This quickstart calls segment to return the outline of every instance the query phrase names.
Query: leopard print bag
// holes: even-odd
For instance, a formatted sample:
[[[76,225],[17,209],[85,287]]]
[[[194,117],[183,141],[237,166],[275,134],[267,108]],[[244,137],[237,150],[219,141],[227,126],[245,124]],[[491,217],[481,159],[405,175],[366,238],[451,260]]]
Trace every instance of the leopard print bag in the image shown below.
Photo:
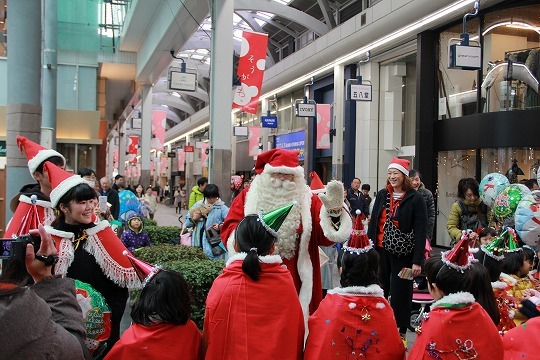
[[[390,194],[388,192],[386,200],[386,218],[383,231],[383,241],[384,249],[388,251],[395,256],[400,257],[404,257],[409,255],[413,252],[415,239],[414,234],[414,230],[408,233],[404,233],[392,222],[390,215]]]

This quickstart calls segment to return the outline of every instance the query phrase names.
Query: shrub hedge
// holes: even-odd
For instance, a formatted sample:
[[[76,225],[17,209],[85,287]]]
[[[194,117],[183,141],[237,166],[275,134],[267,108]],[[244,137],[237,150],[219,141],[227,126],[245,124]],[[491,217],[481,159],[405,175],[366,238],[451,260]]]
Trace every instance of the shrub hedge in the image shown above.
[[[173,241],[173,239],[178,239],[180,235],[181,227],[177,226],[148,226],[143,229],[147,232],[151,240],[152,245],[165,244],[171,244]]]
[[[143,221],[143,223],[144,227],[151,226],[157,226],[157,220],[148,218],[144,218]]]
[[[143,248],[136,252],[136,256],[141,259],[152,264],[159,264],[165,269],[169,269],[181,273],[191,287],[192,301],[192,307],[191,318],[202,330],[204,319],[206,298],[214,280],[221,272],[225,265],[225,261],[217,261],[209,260],[201,248],[167,244],[162,244]]]

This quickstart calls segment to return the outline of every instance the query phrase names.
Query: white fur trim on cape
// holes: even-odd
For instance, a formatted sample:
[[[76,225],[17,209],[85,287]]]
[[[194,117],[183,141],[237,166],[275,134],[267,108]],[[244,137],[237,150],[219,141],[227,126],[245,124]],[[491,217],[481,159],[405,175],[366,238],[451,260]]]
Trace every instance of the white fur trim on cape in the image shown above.
[[[518,282],[518,280],[514,278],[510,275],[503,272],[501,272],[500,277],[500,279],[509,284],[513,286]]]
[[[341,288],[342,287],[337,287],[328,291],[328,294],[348,295],[355,296],[361,296],[384,297],[384,291],[378,284],[373,284],[366,287],[364,286],[353,286]]]
[[[51,208],[51,203],[48,201],[40,200],[36,200],[36,205],[45,208]],[[22,202],[28,204],[32,204],[31,198],[26,195],[22,194],[19,197],[19,202]]]
[[[312,194],[309,187],[306,185],[300,199],[297,199],[300,210],[301,221],[303,230],[300,238],[300,242],[298,248],[298,254],[297,267],[300,279],[302,283],[299,294],[299,299],[306,321],[309,316],[309,305],[311,301],[313,288],[313,265],[308,251],[312,230],[311,206]],[[259,195],[256,189],[252,186],[246,195],[244,210],[245,215],[258,213],[258,203]],[[277,172],[284,172],[289,169],[288,173],[296,173],[300,168],[303,177],[303,169],[300,167],[295,168],[279,167],[271,167]],[[228,244],[231,242],[229,238]],[[263,189],[258,190],[263,192]]]
[[[440,299],[435,302],[431,305],[431,310],[443,304],[450,304],[454,305],[465,304],[471,304],[475,302],[475,298],[471,293],[465,292],[459,292],[444,296]]]
[[[52,207],[56,207],[61,197],[74,187],[80,184],[87,183],[83,178],[78,175],[74,175],[64,180],[53,189],[50,194],[51,204]]]
[[[508,284],[502,281],[494,281],[496,282],[491,282],[492,288],[495,290],[502,290],[507,288],[508,286]]]
[[[295,167],[281,166],[273,166],[267,163],[268,164],[265,164],[263,172],[270,173],[276,173],[291,174],[297,177],[304,177],[304,169],[300,166]]]
[[[60,242],[58,246],[58,251],[59,261],[55,264],[54,268],[55,274],[65,277],[68,269],[72,262],[74,258],[74,251],[72,243],[75,235],[71,232],[67,232],[54,229],[50,226],[47,225],[43,228],[51,235],[60,238]]]
[[[31,175],[34,179],[33,174],[36,170],[38,166],[46,160],[52,157],[56,156],[61,157],[65,165],[65,159],[63,155],[56,151],[51,149],[42,149],[33,157],[35,158],[29,159],[27,164]]]
[[[323,231],[324,236],[331,241],[338,243],[342,243],[346,241],[350,236],[352,229],[352,221],[350,217],[346,211],[342,211],[340,218],[340,226],[337,231],[333,226],[331,218],[328,214],[324,205],[322,205],[320,211],[320,225]]]
[[[56,218],[56,214],[49,201],[41,200],[36,200],[36,206],[39,206],[43,208],[44,213],[43,224],[46,225],[50,225]],[[32,203],[31,198],[26,195],[22,194],[19,197],[19,202],[20,202],[31,205]],[[12,218],[10,221],[11,222]],[[9,222],[8,225],[9,227]]]
[[[278,255],[267,255],[265,256],[258,256],[259,260],[261,263],[272,264],[281,264],[282,262],[282,258]],[[229,258],[226,263],[226,267],[228,267],[232,262],[242,260],[242,261],[246,258],[247,254],[248,253],[242,252],[238,253],[237,253]]]

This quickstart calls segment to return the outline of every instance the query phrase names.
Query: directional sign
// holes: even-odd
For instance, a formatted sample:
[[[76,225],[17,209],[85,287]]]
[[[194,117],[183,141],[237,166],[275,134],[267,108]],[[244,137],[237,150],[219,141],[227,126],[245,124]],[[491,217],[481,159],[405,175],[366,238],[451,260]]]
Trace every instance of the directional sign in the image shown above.
[[[185,145],[184,148],[184,152],[187,153],[191,153],[189,152],[193,153],[194,151],[194,146],[190,145],[192,146],[188,145]]]
[[[296,117],[316,117],[316,104],[302,103],[297,103],[296,106]]]
[[[351,100],[362,101],[372,101],[372,86],[370,85],[356,84],[351,84],[350,89],[350,95],[349,99]]]
[[[277,116],[273,115],[269,115],[271,116],[263,116],[261,117],[261,121],[262,127],[271,128],[277,128],[277,120],[278,120]]]

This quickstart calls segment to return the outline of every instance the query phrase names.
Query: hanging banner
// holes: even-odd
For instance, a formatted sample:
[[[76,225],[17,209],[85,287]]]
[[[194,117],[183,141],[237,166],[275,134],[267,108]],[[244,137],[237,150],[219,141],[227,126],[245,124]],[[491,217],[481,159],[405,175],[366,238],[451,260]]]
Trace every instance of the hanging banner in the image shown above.
[[[154,110],[152,120],[152,134],[153,136],[151,140],[151,148],[158,150],[163,150],[164,139],[165,137],[166,115],[165,111]]]
[[[249,129],[249,136],[248,134],[249,144],[248,151],[249,151],[248,155],[251,156],[257,156],[259,155],[260,131],[261,128],[257,126],[250,126]]]
[[[114,171],[119,169],[118,165],[119,157],[119,150],[120,149],[116,148],[113,153],[113,173]]]
[[[167,174],[167,170],[168,158],[164,157],[166,158],[161,158],[160,169],[160,173],[162,176],[166,176]]]
[[[128,152],[127,159],[125,160],[129,161],[133,163],[137,162],[138,147],[139,141],[139,137],[137,136],[129,136],[128,139]]]
[[[177,149],[178,170],[179,172],[184,171],[185,171],[184,165],[186,156],[186,154],[183,149]]]
[[[141,165],[139,162],[136,167],[137,169],[137,174],[140,178],[141,174]]]
[[[208,158],[208,153],[209,143],[200,142],[201,156],[201,162],[203,167],[208,167],[208,162],[207,164]]]
[[[317,114],[317,122],[316,145],[316,149],[330,149],[330,130],[331,112],[331,108],[330,104],[317,104],[316,110]]]
[[[237,75],[239,78],[241,85],[236,87],[234,91],[233,108],[239,108],[248,113],[257,114],[258,103],[265,67],[268,38],[267,34],[243,31],[242,36],[241,52],[238,65]]]

